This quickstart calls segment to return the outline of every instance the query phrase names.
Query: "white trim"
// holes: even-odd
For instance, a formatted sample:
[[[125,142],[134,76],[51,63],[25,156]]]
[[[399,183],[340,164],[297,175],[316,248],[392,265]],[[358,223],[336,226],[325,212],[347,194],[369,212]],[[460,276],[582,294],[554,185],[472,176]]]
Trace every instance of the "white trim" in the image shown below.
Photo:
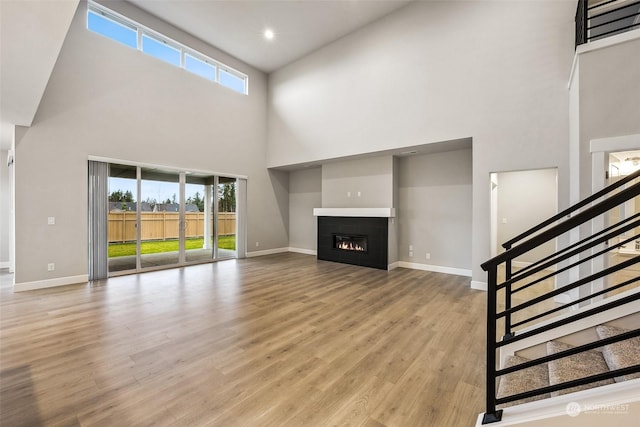
[[[389,264],[387,270],[390,271],[400,267],[400,262],[396,262]]]
[[[399,261],[398,263],[398,267],[418,270],[435,272],[462,276],[471,277],[472,271],[468,269],[463,269],[450,267],[440,266]]]
[[[488,286],[487,282],[473,281],[472,279],[470,287],[472,288],[472,289],[484,291],[488,291]]]
[[[88,155],[88,160],[123,165],[136,167],[160,169],[173,172],[182,172],[200,174],[214,175],[227,178],[248,179],[247,175],[241,175],[223,172],[216,172],[182,167],[170,166],[125,160],[99,156]]]
[[[349,217],[396,217],[396,212],[395,208],[313,208],[313,216]]]
[[[289,248],[288,247],[284,247],[282,248],[268,249],[266,250],[247,252],[246,257],[249,258],[268,255],[289,252]]]
[[[291,247],[289,247],[288,250],[290,252],[303,254],[316,256],[317,254],[317,250],[306,249]]]
[[[0,269],[6,269],[10,268],[11,264],[10,261],[2,261],[4,262],[0,262]]]
[[[636,29],[594,41],[585,43],[578,46],[575,51],[571,69],[568,84],[568,88],[571,88],[573,76],[576,68],[579,55],[601,49],[635,40],[636,39],[640,39],[640,29]]]
[[[640,134],[633,134],[615,137],[599,138],[590,140],[590,153],[601,152],[605,152],[626,151],[637,150],[640,146]]]
[[[520,424],[533,425],[535,421],[552,418],[559,418],[556,425],[561,426],[568,415],[567,409],[569,404],[577,403],[583,408],[605,408],[609,406],[614,407],[640,401],[638,390],[640,386],[640,378],[621,382],[563,395],[556,397],[545,399],[505,408],[501,422],[491,424],[499,427],[516,425]],[[616,416],[607,418],[597,412],[593,415],[598,418],[594,425],[608,424],[605,419],[609,421],[608,425],[613,425],[619,420],[613,420]],[[483,414],[480,414],[475,425],[479,427],[483,426],[482,422]],[[630,419],[632,414],[626,414],[629,418],[621,416],[620,423]],[[584,425],[592,425],[587,420],[583,420]],[[587,412],[579,416],[583,418],[590,414]],[[544,425],[552,425],[550,422]],[[626,423],[617,425],[628,425]]]
[[[70,285],[75,284],[88,283],[88,274],[84,274],[82,275],[72,276],[49,279],[29,282],[15,283],[13,286],[13,292],[19,292],[54,287]]]

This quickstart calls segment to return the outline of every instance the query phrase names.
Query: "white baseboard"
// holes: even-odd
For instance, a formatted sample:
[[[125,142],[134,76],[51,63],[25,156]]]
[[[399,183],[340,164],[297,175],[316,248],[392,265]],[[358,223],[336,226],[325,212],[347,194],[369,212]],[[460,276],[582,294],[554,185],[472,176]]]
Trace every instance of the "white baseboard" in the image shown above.
[[[0,269],[6,269],[10,268],[10,264],[11,265],[9,261],[4,261],[0,262]]]
[[[395,269],[399,267],[400,267],[400,262],[396,262],[389,264],[387,270],[390,271]]]
[[[471,288],[473,289],[485,291],[488,291],[488,285],[486,282],[474,281],[472,279],[471,284]]]
[[[289,247],[288,250],[290,252],[298,253],[303,254],[316,256],[317,255],[317,251],[315,250],[306,249],[291,247]]]
[[[284,247],[282,248],[278,248],[265,250],[248,252],[246,253],[246,257],[248,258],[262,256],[274,254],[290,252],[288,247]]]
[[[427,271],[449,274],[456,275],[471,277],[472,273],[471,270],[433,265],[414,263],[402,261],[398,261],[398,267]]]
[[[84,283],[88,282],[88,274],[81,275],[57,278],[37,281],[17,283],[14,284],[13,287],[14,292],[19,292],[47,288],[69,285],[76,284]]]

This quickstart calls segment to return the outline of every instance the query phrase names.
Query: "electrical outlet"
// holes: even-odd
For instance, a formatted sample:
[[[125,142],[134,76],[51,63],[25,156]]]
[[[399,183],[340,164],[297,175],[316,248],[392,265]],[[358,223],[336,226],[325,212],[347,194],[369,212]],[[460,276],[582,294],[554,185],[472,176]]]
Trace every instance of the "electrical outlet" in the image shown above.
[[[413,249],[413,245],[409,245],[409,251],[412,251]]]
[[[48,263],[47,268],[48,271],[55,271],[55,263]]]
[[[347,193],[347,197],[351,197],[351,193],[349,190]]]
[[[409,257],[413,257],[413,253],[411,250],[409,253]]]
[[[359,190],[357,193],[358,198],[359,197],[361,197],[361,193]]]
[[[48,225],[55,225],[55,217],[48,217],[47,221]]]
[[[255,245],[257,247],[259,247],[259,242],[256,242]]]
[[[426,258],[428,261],[431,257],[430,253],[426,253]]]

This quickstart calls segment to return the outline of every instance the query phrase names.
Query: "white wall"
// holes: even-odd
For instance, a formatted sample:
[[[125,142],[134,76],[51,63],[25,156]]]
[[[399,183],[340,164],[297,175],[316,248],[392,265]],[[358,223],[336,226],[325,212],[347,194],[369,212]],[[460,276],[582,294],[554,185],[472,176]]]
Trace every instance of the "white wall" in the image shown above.
[[[477,1],[473,2],[416,2],[272,74],[269,80],[270,98],[268,162],[270,166],[281,166],[467,137],[473,137],[472,269],[474,281],[487,281],[479,265],[490,257],[489,225],[490,197],[490,172],[498,170],[518,170],[557,167],[559,172],[559,199],[563,208],[568,202],[568,98],[567,82],[572,61],[575,5],[573,1],[548,2],[530,1],[508,2]]]
[[[498,247],[498,253],[504,252],[502,244],[538,224],[551,217],[557,213],[557,169],[544,169],[540,170],[505,172],[498,173],[497,239]],[[551,241],[517,258],[516,261],[527,263],[532,263],[555,251],[555,242]]]
[[[227,174],[248,175],[248,231],[249,251],[253,242],[260,241],[260,249],[288,247],[287,223],[282,214],[288,205],[281,174],[269,174],[266,168],[266,75],[146,14],[127,3],[115,2],[113,6],[145,24],[248,74],[250,82],[250,95],[242,95],[86,30],[86,3],[81,3],[68,34],[32,126],[16,130],[16,283],[77,276],[87,273],[87,160],[89,155]],[[47,226],[47,216],[56,216],[56,226]],[[47,272],[47,265],[55,261],[57,271]]]
[[[471,244],[470,240],[472,219],[472,150],[468,149],[435,154],[413,156],[400,158],[399,171],[399,202],[398,211],[399,233],[399,259],[406,262],[469,270],[471,269]],[[413,256],[409,252],[409,244],[413,247]],[[425,258],[428,252],[431,259]]]
[[[307,251],[317,251],[317,220],[313,213],[313,209],[322,207],[322,169],[318,167],[294,171],[289,174],[289,246],[296,249],[301,249]]]
[[[601,49],[590,50],[579,55],[579,75],[577,80],[579,95],[578,104],[580,161],[580,197],[583,198],[591,194],[592,161],[590,151],[590,141],[594,139],[640,134],[640,72],[640,29],[633,32],[638,38],[630,41]],[[607,43],[612,41],[604,39],[596,43]],[[629,37],[630,33],[616,37]]]
[[[9,247],[10,243],[10,212],[10,193],[11,195],[10,187],[9,168],[7,165],[8,151],[3,149],[0,153],[0,268],[8,268],[10,260]]]
[[[394,190],[393,186],[394,160],[391,155],[328,163],[322,166],[322,208],[385,208],[394,207]]]

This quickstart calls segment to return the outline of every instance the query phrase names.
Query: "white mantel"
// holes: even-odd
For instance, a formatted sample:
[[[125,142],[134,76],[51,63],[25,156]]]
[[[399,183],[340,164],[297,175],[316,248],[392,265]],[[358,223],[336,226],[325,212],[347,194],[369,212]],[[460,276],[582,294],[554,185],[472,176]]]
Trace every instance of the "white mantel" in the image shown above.
[[[314,208],[313,211],[314,216],[351,217],[395,217],[396,215],[395,208]]]

